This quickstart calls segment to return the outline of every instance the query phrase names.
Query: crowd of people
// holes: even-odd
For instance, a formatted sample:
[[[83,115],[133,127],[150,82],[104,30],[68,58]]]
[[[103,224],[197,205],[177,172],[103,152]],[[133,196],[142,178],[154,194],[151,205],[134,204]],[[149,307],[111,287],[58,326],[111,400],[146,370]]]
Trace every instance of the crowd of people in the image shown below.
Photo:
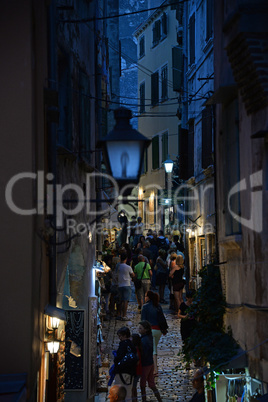
[[[108,240],[105,239],[102,250],[102,260],[111,268],[111,272],[106,272],[104,279],[103,295],[105,295],[105,311],[107,315],[116,315],[117,319],[126,320],[127,305],[131,295],[131,285],[133,280],[135,287],[135,291],[139,310],[141,310],[145,300],[145,296],[148,290],[153,290],[158,292],[160,305],[169,303],[169,308],[178,313],[180,305],[182,302],[182,291],[185,285],[184,248],[183,242],[179,235],[175,235],[170,239],[164,236],[163,230],[158,232],[148,229],[146,236],[143,235],[141,218],[138,218],[135,231],[130,231],[129,242],[116,247],[111,247]],[[169,289],[169,301],[165,300],[165,293],[167,286]]]
[[[186,292],[186,301],[183,300],[183,289],[185,285],[184,248],[182,240],[177,234],[169,240],[161,230],[157,233],[149,229],[144,237],[142,219],[138,218],[136,223],[131,226],[129,242],[123,243],[120,247],[112,248],[107,239],[104,243],[102,260],[112,269],[103,276],[103,292],[106,315],[121,321],[127,321],[127,310],[132,292],[132,282],[134,283],[138,309],[141,314],[141,320],[138,327],[138,333],[131,334],[128,327],[124,326],[118,330],[117,334],[119,338],[119,348],[114,352],[114,363],[110,371],[111,376],[110,383],[111,387],[109,396],[110,400],[137,400],[137,386],[139,382],[143,402],[146,401],[146,384],[152,390],[157,400],[162,401],[160,394],[155,383],[155,379],[158,375],[157,354],[157,346],[162,335],[166,335],[168,327],[161,305],[169,303],[169,308],[181,319],[181,330],[182,340],[185,341],[194,327],[194,320],[188,318],[187,308],[191,305],[194,294],[192,290]],[[194,387],[198,390],[192,401],[205,401],[202,389],[195,387],[195,383],[200,385],[204,377],[199,375],[198,380],[193,382]],[[169,290],[169,302],[165,298],[167,286]]]

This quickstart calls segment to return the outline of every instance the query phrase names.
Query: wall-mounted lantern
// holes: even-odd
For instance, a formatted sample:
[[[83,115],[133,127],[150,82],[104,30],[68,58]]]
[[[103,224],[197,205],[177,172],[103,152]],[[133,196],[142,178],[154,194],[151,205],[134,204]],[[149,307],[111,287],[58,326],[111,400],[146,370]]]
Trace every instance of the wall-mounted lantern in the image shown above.
[[[151,141],[132,127],[129,121],[132,117],[132,111],[126,108],[122,107],[115,110],[114,114],[116,122],[114,129],[108,133],[107,137],[100,141],[99,144],[102,147],[107,170],[110,175],[118,182],[119,187],[122,187],[127,184],[139,182],[143,161],[144,153],[145,149],[150,145]]]
[[[65,321],[66,321],[66,317],[65,312],[63,309],[58,308],[51,305],[49,305],[45,308],[46,322],[46,333],[47,333],[45,342],[47,350],[50,354],[54,354],[58,352],[60,344],[60,342],[57,337],[57,331],[59,327],[60,321],[60,320]]]

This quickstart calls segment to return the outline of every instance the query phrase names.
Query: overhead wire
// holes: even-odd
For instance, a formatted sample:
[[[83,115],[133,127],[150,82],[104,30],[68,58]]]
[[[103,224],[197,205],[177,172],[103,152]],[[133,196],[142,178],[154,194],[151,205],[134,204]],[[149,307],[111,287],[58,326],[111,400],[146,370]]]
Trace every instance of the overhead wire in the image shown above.
[[[127,59],[133,63],[145,74],[149,76],[154,73],[152,71],[146,67],[141,65],[135,60],[130,57],[130,56],[123,52],[121,52],[121,56],[122,55]],[[201,94],[200,98],[196,99],[193,99],[195,96],[202,88],[209,81],[205,81],[201,87],[192,95],[188,95],[191,96],[191,101],[195,101],[205,99],[207,99],[206,94]],[[189,1],[190,0],[185,0],[181,1],[178,1],[178,2],[161,5],[157,7],[154,7],[150,9],[147,9],[147,11],[159,9],[160,8],[164,8],[168,6],[175,5]],[[118,49],[109,42],[108,41],[108,46],[109,46],[115,51],[119,54],[120,53],[119,49]],[[173,85],[172,81],[168,80],[167,79],[168,87],[169,87],[173,89]],[[189,94],[193,91],[186,91],[183,87],[181,92]],[[83,21],[90,30],[92,30],[92,28],[88,25],[86,20],[84,21]],[[207,78],[209,79],[211,78],[214,73],[213,73]],[[139,11],[129,14],[135,14],[141,12]],[[100,35],[96,35],[100,38],[99,39],[103,40]],[[148,71],[148,74],[147,72],[142,70],[143,69]],[[76,15],[78,15],[77,12]],[[127,12],[126,15],[128,15]],[[161,78],[160,81],[162,81]]]
[[[126,13],[112,15],[99,17],[82,18],[78,19],[70,19],[60,20],[60,22],[65,23],[84,23],[105,20],[115,18],[123,17],[131,15],[138,14],[145,12],[157,10],[163,8],[174,5],[184,4],[184,3],[190,1],[188,0],[179,0],[173,3],[166,3],[158,6],[145,9]]]

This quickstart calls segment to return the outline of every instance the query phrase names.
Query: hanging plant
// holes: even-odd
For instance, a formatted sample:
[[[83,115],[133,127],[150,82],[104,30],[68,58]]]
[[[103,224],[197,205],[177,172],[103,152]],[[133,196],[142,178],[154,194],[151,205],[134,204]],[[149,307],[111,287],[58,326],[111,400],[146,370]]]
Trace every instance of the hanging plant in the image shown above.
[[[202,278],[201,285],[195,294],[193,302],[188,311],[188,316],[195,319],[196,323],[195,327],[190,336],[184,343],[182,349],[182,353],[187,364],[194,360],[198,365],[209,367],[210,375],[208,380],[210,387],[214,387],[219,369],[225,365],[237,352],[238,345],[232,336],[231,330],[225,331],[224,322],[224,316],[226,309],[226,302],[222,292],[219,268],[213,265],[209,265],[199,270],[199,276]]]

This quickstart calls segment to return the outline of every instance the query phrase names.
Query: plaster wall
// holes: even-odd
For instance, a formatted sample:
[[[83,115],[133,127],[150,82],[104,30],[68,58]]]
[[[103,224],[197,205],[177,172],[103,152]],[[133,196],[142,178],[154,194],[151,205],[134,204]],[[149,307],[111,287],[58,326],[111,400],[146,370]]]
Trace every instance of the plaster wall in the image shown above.
[[[44,244],[37,235],[40,228],[44,228],[43,215],[24,216],[11,211],[5,200],[5,189],[8,182],[14,175],[26,172],[34,173],[45,168],[44,113],[43,88],[47,78],[46,39],[46,7],[38,1],[25,1],[21,3],[11,1],[2,5],[0,20],[0,48],[3,55],[0,68],[1,92],[1,131],[2,135],[1,156],[2,177],[1,182],[1,246],[2,267],[0,287],[1,303],[1,325],[3,329],[0,336],[1,345],[4,345],[1,356],[0,369],[1,374],[26,372],[28,376],[28,397],[31,398],[36,391],[37,373],[40,364],[41,348],[40,339],[44,334],[43,310],[48,301],[47,284],[47,270]],[[25,178],[16,183],[12,194],[14,202],[18,207],[26,210],[36,207],[37,183],[35,179]]]

